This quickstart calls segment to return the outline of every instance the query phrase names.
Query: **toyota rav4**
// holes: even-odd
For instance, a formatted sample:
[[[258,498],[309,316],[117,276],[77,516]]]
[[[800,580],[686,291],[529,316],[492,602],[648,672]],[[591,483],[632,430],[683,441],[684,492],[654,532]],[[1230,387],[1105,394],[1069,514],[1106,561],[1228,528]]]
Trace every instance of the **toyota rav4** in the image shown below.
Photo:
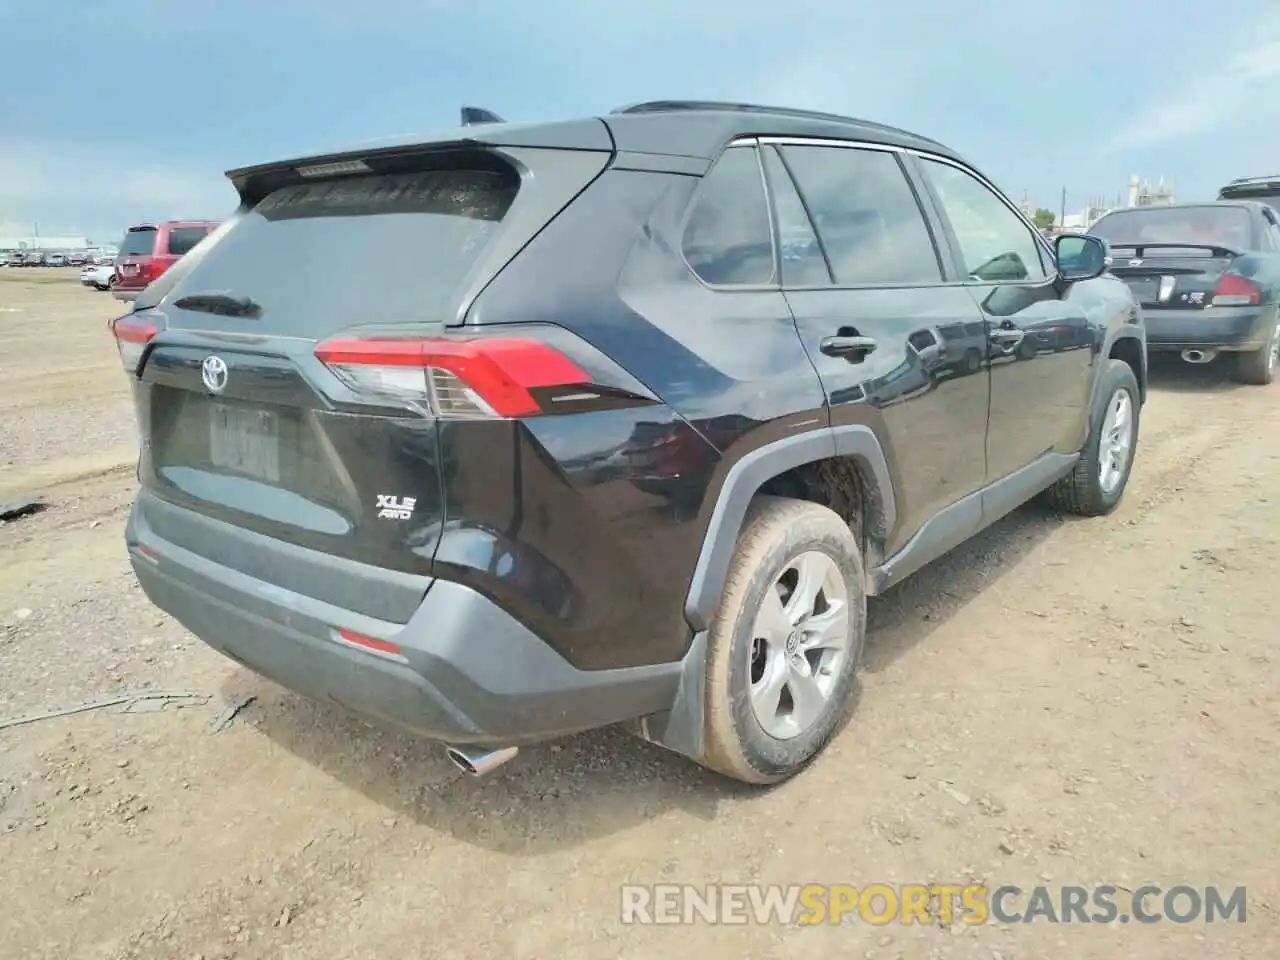
[[[821,751],[852,701],[868,601],[1042,491],[1062,510],[1097,517],[1116,507],[1133,466],[1148,369],[1142,315],[1094,237],[1062,236],[1055,251],[989,179],[943,144],[893,128],[832,115],[737,104],[659,102],[576,121],[519,125],[486,121],[440,135],[231,170],[239,212],[148,288],[113,327],[144,437],[126,545],[149,598],[225,656],[294,690],[439,742],[464,771],[484,774],[527,744],[614,723],[731,777],[758,784],[785,780]],[[979,356],[951,364],[928,358],[939,331],[959,328]],[[1051,350],[1023,348],[1065,328]]]

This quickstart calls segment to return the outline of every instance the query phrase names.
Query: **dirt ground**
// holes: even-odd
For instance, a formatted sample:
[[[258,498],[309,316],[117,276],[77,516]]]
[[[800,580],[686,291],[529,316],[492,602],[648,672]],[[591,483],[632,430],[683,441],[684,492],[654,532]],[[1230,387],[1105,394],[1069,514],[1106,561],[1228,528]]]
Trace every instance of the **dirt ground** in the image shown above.
[[[32,488],[49,498],[49,510],[0,527],[0,957],[22,958],[498,958],[806,957],[859,958],[1267,958],[1280,956],[1280,708],[1277,573],[1280,568],[1280,388],[1236,387],[1217,369],[1157,368],[1131,485],[1122,507],[1109,520],[1069,521],[1029,505],[874,604],[857,712],[818,765],[775,791],[744,790],[614,730],[527,750],[487,781],[461,778],[433,745],[385,733],[276,687],[214,654],[146,602],[128,567],[121,534],[134,484],[135,437],[126,381],[103,323],[118,310],[109,296],[79,287],[72,272],[0,269],[0,497]],[[890,926],[623,926],[619,886],[630,883],[966,883],[1248,887],[1245,924]],[[143,700],[5,728],[4,720],[108,697],[162,692],[191,696]],[[218,730],[227,705],[254,698]]]

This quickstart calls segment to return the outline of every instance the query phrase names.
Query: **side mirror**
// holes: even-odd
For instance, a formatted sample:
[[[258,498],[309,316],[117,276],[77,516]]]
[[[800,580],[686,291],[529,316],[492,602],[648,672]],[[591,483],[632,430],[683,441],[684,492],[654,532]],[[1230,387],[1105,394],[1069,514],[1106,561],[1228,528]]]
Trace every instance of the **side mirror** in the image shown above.
[[[1055,242],[1055,250],[1058,266],[1059,277],[1065,282],[1078,282],[1095,278],[1106,271],[1110,257],[1106,243],[1100,238],[1087,235],[1072,234],[1059,236]]]

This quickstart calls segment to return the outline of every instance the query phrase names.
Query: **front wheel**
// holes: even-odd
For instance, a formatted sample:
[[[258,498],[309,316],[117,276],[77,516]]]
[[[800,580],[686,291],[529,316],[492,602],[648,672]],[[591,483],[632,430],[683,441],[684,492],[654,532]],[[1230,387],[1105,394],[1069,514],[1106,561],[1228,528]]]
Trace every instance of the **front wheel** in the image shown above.
[[[1121,359],[1107,359],[1100,386],[1105,402],[1093,416],[1088,437],[1074,470],[1047,490],[1048,499],[1057,509],[1083,516],[1100,516],[1111,512],[1123,496],[1133,465],[1139,433],[1140,404],[1138,383],[1131,367]]]
[[[805,501],[761,496],[753,504],[736,547],[719,610],[709,632],[705,720],[705,765],[730,777],[752,784],[775,784],[796,774],[823,749],[849,708],[865,634],[866,608],[863,567],[859,547],[848,525],[831,509]]]
[[[1267,343],[1262,349],[1248,353],[1242,353],[1237,356],[1236,378],[1241,382],[1253,385],[1267,385],[1273,382],[1280,363],[1280,318],[1278,318],[1270,333]]]

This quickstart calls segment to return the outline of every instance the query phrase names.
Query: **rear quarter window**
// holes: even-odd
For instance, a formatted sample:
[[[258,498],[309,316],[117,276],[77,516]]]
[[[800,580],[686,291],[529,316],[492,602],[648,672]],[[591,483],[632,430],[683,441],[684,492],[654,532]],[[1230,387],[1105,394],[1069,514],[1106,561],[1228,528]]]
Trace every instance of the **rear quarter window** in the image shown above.
[[[197,245],[207,234],[207,229],[203,227],[176,227],[170,229],[168,240],[168,254],[176,256],[184,255]]]
[[[704,177],[698,189],[682,241],[682,249],[689,266],[706,283],[714,285],[750,285],[771,283],[775,273],[772,229],[760,164],[754,147],[729,148]]]

